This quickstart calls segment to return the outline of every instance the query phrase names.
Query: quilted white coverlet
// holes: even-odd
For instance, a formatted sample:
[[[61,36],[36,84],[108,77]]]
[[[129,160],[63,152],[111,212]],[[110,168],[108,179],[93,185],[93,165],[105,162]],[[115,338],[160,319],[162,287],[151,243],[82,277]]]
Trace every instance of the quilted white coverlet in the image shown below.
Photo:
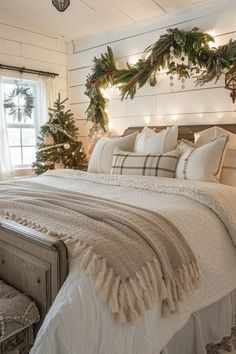
[[[190,297],[186,297],[180,308],[179,312],[166,318],[161,317],[161,310],[158,304],[151,310],[146,312],[140,321],[134,326],[121,325],[117,324],[105,306],[97,297],[92,283],[87,275],[81,270],[77,259],[72,262],[69,275],[58,295],[41,328],[31,354],[159,354],[161,350],[175,333],[184,325],[192,313],[218,300],[236,288],[236,227],[236,188],[210,183],[160,178],[123,176],[98,175],[66,170],[64,171],[52,171],[34,180],[47,185],[103,197],[150,209],[158,212],[175,224],[186,239],[194,252],[199,264],[201,276],[201,286]]]

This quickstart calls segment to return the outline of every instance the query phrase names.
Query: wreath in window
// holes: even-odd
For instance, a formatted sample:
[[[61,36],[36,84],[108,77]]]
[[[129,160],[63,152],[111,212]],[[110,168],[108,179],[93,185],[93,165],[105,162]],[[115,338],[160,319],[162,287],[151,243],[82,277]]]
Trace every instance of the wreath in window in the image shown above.
[[[16,120],[21,123],[24,118],[24,122],[28,116],[29,119],[30,118],[32,117],[32,113],[34,106],[34,98],[31,91],[31,88],[27,86],[18,86],[13,89],[11,93],[5,96],[4,103],[4,107],[5,109],[9,109],[9,114],[13,116],[14,121]]]

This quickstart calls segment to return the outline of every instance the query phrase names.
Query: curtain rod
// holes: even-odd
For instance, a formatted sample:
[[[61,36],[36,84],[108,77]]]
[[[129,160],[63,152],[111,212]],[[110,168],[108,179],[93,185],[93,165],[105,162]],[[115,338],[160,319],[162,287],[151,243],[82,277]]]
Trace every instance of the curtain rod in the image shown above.
[[[36,75],[38,75],[42,76],[56,78],[54,77],[59,76],[59,74],[45,71],[36,70],[32,69],[28,69],[24,67],[11,66],[9,65],[0,64],[0,69],[4,70],[17,71],[21,73],[28,73]]]

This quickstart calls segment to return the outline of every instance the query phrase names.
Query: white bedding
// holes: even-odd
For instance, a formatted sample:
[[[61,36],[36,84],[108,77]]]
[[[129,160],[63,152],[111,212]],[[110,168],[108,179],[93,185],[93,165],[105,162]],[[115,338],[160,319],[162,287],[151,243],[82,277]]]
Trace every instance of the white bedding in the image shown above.
[[[39,332],[31,354],[159,354],[161,350],[178,330],[186,323],[191,313],[215,302],[236,288],[236,249],[231,239],[236,239],[236,188],[212,183],[148,177],[136,177],[97,175],[83,173],[76,171],[54,171],[39,177],[38,182],[47,185],[103,197],[154,210],[169,218],[186,238],[198,261],[201,274],[201,286],[193,295],[185,297],[179,312],[166,318],[161,317],[158,303],[152,310],[146,311],[139,322],[135,326],[117,324],[105,305],[96,296],[93,283],[80,267],[77,259],[71,262],[69,275],[52,306]],[[231,238],[226,228],[231,232]]]

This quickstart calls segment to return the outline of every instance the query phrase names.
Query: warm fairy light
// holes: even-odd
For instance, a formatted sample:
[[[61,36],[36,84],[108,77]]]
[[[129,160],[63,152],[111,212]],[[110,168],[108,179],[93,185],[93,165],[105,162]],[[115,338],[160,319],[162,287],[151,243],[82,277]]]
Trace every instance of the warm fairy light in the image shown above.
[[[217,47],[216,43],[214,42],[209,42],[208,44],[210,49]]]
[[[161,74],[166,74],[168,70],[164,67],[162,67],[157,71]]]
[[[212,37],[213,37],[213,39],[216,34],[215,30],[213,29],[211,29],[206,32],[206,33]]]
[[[137,55],[133,56],[126,58],[128,59],[128,63],[131,65],[133,65],[138,64],[136,63],[140,60],[138,59],[142,59],[142,56],[140,55]]]
[[[146,115],[145,120],[146,125],[149,125],[151,121],[151,117],[147,116]]]
[[[206,33],[212,37],[214,38],[216,34],[215,30],[212,29],[206,32]],[[210,48],[211,49],[215,47],[216,47],[216,43],[212,41],[210,42],[208,42],[208,44]]]
[[[109,120],[108,125],[109,130],[113,128],[113,125],[111,121],[110,122]]]
[[[101,92],[102,94],[105,99],[109,100],[110,96],[109,95],[109,89],[108,88],[104,89],[102,87]]]

